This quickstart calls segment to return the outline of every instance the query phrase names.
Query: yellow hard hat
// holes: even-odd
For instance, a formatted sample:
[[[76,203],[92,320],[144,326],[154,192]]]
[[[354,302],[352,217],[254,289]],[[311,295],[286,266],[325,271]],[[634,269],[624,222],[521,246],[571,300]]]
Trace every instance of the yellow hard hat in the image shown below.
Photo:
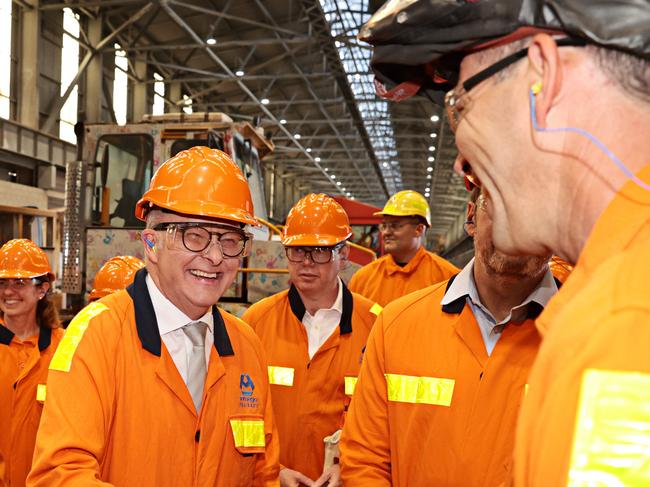
[[[412,190],[404,190],[392,195],[381,212],[374,213],[375,216],[389,215],[392,216],[419,216],[426,220],[427,227],[431,225],[431,220],[430,209],[424,196],[417,192]]]

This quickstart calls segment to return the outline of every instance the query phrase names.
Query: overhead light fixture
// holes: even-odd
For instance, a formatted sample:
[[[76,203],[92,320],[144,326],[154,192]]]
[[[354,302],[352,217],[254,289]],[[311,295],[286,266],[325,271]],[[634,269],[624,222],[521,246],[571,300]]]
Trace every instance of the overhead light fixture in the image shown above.
[[[436,159],[432,156],[431,156],[427,158],[428,162],[434,162],[435,160]]]
[[[429,145],[428,150],[432,152],[433,151],[435,151],[435,146],[430,146]]]
[[[280,122],[280,124],[285,125],[287,122],[287,120],[285,119],[281,119]]]
[[[350,197],[351,200],[355,200],[355,197],[353,196]]]
[[[431,172],[433,171],[433,167],[429,167],[431,166],[427,167],[427,172]]]
[[[336,175],[332,174],[331,177],[331,179],[335,180],[336,179]]]
[[[240,77],[244,76],[244,71],[240,70],[239,70],[235,72],[236,76]]]
[[[321,158],[319,157],[315,157],[315,162],[321,162]],[[325,171],[328,171],[327,167],[326,169],[325,167]]]
[[[388,162],[383,162],[383,164],[382,164],[384,168],[387,168],[389,166]]]
[[[296,140],[300,140],[301,139],[301,135],[299,134],[295,134],[294,137]]]
[[[342,187],[344,188],[341,188],[344,193],[346,190],[346,188]]]
[[[361,81],[361,75],[360,73],[356,73],[354,76],[355,80],[359,81],[360,79]]]
[[[430,120],[435,123],[436,121],[437,123],[440,119],[441,118],[437,115],[434,115],[432,116],[431,116]]]
[[[306,150],[307,153],[311,153],[312,151],[313,150],[309,147],[307,147]]]
[[[267,98],[263,98],[262,100],[261,98],[261,103],[264,105],[268,105],[270,102],[271,101]]]
[[[206,40],[206,43],[209,45],[215,45],[217,43],[216,39],[215,39],[211,37]]]
[[[437,138],[437,133],[431,133],[430,136],[432,138]]]
[[[326,166],[324,169],[325,172],[328,172],[329,170]],[[318,159],[320,158],[315,158]]]
[[[427,177],[427,179],[432,179],[432,175],[430,174],[428,174]]]
[[[341,182],[339,181],[337,181],[336,184],[337,186],[341,186]]]

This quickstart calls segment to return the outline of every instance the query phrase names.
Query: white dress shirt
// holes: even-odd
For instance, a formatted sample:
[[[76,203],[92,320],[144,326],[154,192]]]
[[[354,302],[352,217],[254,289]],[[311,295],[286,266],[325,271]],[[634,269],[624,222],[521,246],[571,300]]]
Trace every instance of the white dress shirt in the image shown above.
[[[328,339],[340,324],[342,313],[342,303],[343,287],[340,278],[338,280],[338,294],[336,299],[331,307],[317,310],[313,316],[306,310],[302,322],[307,332],[309,355],[311,359],[319,349]]]
[[[201,317],[197,320],[192,320],[163,295],[154,282],[150,275],[146,276],[146,282],[155,313],[160,335],[186,385],[188,381],[189,359],[193,347],[189,338],[182,329],[185,325],[199,320],[207,324],[205,343],[206,365],[209,364],[210,354],[214,341],[214,326],[211,308]]]
[[[546,273],[539,284],[527,298],[519,305],[511,309],[510,313],[498,323],[489,310],[481,303],[473,274],[474,260],[473,258],[461,271],[456,277],[443,298],[441,304],[446,305],[461,297],[465,297],[477,321],[489,357],[490,356],[506,325],[510,322],[520,322],[526,320],[528,304],[534,301],[544,307],[557,291],[558,289],[550,269]]]

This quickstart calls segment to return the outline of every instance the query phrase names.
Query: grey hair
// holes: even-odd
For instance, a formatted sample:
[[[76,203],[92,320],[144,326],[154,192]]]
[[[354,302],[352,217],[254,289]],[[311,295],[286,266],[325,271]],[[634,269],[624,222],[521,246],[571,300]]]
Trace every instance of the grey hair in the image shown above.
[[[642,102],[650,103],[650,61],[638,57],[622,51],[589,44],[584,48],[599,69],[617,86],[625,93]],[[527,37],[508,44],[480,51],[478,59],[480,64],[494,62],[524,48],[530,44],[531,37]],[[507,79],[522,64],[514,63],[494,75],[494,81],[498,82]]]

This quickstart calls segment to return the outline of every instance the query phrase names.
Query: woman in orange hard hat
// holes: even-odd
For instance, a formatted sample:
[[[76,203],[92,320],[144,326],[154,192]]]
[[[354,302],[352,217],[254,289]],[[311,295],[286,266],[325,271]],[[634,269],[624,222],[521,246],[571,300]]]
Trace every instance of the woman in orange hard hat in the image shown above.
[[[136,272],[145,266],[144,262],[137,258],[132,256],[117,256],[108,260],[100,269],[95,276],[92,290],[89,296],[89,301],[91,302],[125,288],[133,282]]]
[[[31,466],[36,434],[46,393],[46,381],[49,362],[64,333],[60,326],[56,307],[48,295],[54,278],[46,254],[32,241],[25,239],[16,239],[8,242],[0,248],[0,316],[2,320],[0,327],[0,485],[23,486]]]

